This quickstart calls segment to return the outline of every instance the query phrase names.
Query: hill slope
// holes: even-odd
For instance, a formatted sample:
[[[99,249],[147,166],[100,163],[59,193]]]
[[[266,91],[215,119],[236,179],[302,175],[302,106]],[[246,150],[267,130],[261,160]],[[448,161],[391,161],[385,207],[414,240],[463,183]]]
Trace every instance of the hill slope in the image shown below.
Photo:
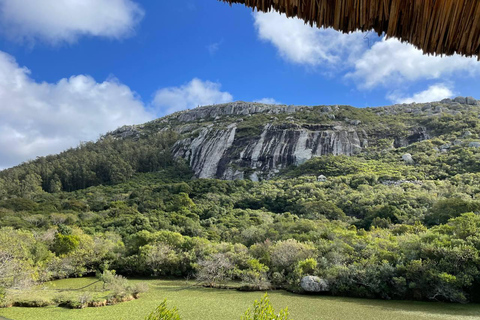
[[[459,97],[452,101],[448,99],[437,103],[398,105],[388,107],[359,109],[346,106],[321,106],[313,107],[279,106],[239,102],[222,105],[202,107],[177,113],[142,125],[123,127],[106,135],[96,144],[88,143],[59,155],[42,158],[19,167],[1,172],[0,178],[7,179],[10,186],[16,180],[29,180],[33,183],[40,181],[44,191],[61,190],[70,191],[104,183],[110,184],[126,181],[136,172],[153,172],[172,164],[175,159],[184,159],[198,178],[241,179],[259,180],[272,178],[285,168],[302,164],[312,158],[327,155],[355,155],[406,147],[416,142],[437,138],[442,141],[439,152],[447,152],[450,146],[464,143],[474,146],[479,141],[480,107],[475,99]],[[27,171],[37,174],[26,179]]]
[[[126,275],[191,277],[211,285],[222,285],[217,279],[242,280],[245,289],[285,288],[301,292],[300,280],[306,276],[319,276],[327,282],[329,293],[359,297],[456,301],[480,301],[477,288],[480,284],[480,215],[480,130],[479,107],[473,99],[460,98],[434,103],[360,109],[344,106],[295,107],[242,103],[204,107],[171,115],[140,126],[124,127],[105,135],[102,139],[56,155],[38,159],[0,173],[0,256],[6,264],[1,266],[0,289],[28,281],[83,275],[110,268]],[[227,179],[191,179],[197,176]],[[225,270],[212,276],[208,270]]]
[[[478,139],[477,115],[480,110],[476,100],[458,97],[456,101],[446,100],[438,103],[403,105],[380,108],[358,109],[346,106],[329,106],[307,107],[265,105],[239,102],[222,105],[203,107],[175,114],[142,126],[124,127],[109,135],[118,138],[148,136],[153,131],[173,131],[181,135],[172,150],[175,157],[186,159],[198,178],[238,179],[247,178],[254,180],[270,178],[281,170],[290,166],[302,164],[311,158],[326,155],[353,155],[374,149],[381,149],[405,147],[413,143],[437,137],[453,141],[458,138]]]

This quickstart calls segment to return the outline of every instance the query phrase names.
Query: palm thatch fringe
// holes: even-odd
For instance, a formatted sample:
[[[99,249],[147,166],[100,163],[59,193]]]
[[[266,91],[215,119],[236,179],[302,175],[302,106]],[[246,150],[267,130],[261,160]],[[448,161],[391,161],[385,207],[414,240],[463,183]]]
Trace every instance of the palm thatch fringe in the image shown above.
[[[428,54],[451,55],[456,53],[467,56],[477,56],[480,60],[480,0],[218,0],[230,3],[240,3],[263,12],[274,10],[285,14],[289,17],[298,17],[312,26],[323,27],[331,27],[338,31],[349,32],[358,30],[365,31],[373,30],[380,35],[385,33],[387,37],[394,37],[414,45]]]

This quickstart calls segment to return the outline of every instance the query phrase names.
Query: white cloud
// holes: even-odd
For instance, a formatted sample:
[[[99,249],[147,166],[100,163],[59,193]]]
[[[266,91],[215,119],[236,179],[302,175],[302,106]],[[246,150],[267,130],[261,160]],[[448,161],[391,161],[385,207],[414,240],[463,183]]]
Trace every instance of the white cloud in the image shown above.
[[[343,34],[332,29],[321,29],[313,28],[306,24],[301,20],[294,18],[289,19],[285,16],[275,12],[263,13],[257,13],[253,14],[258,35],[260,39],[270,42],[276,47],[283,58],[291,62],[313,66],[318,66],[323,65],[329,67],[343,64],[350,60],[353,56],[367,44],[362,33],[356,32],[349,34]]]
[[[210,105],[214,104],[225,103],[233,101],[233,97],[230,93],[221,91],[221,84],[208,81],[205,81],[195,78],[193,80],[186,84],[179,87],[171,87],[158,90],[155,95],[153,102],[153,106],[159,110],[163,114],[169,114],[177,111],[194,108],[198,106]]]
[[[458,55],[445,57],[424,55],[422,51],[409,44],[403,43],[395,39],[383,40],[374,44],[371,49],[366,51],[354,64],[355,71],[349,74],[348,77],[354,78],[362,88],[372,88],[379,85],[387,85],[407,81],[411,82],[424,79],[438,79],[461,73],[462,76],[472,76],[480,72],[480,64],[476,59],[462,57]]]
[[[347,79],[351,79],[359,89],[370,89],[378,87],[390,87],[394,85],[414,86],[416,81],[438,79],[443,82],[451,80],[454,76],[471,77],[480,74],[480,63],[474,58],[466,58],[458,55],[446,57],[424,55],[422,51],[409,44],[403,43],[395,39],[381,39],[373,33],[361,33],[343,34],[332,29],[320,29],[304,24],[303,20],[286,18],[286,16],[273,12],[268,13],[254,13],[254,24],[260,39],[270,42],[284,59],[290,62],[311,67],[317,67],[320,71],[338,75]]]
[[[432,85],[426,90],[415,94],[410,97],[404,97],[400,95],[396,94],[391,94],[386,97],[394,103],[414,103],[412,102],[421,103],[439,101],[443,99],[453,97],[454,93],[446,84],[440,83],[438,84]]]
[[[18,66],[13,57],[0,51],[0,168],[15,165],[21,162],[40,156],[59,152],[67,148],[75,146],[81,141],[96,140],[99,135],[123,125],[127,124],[142,123],[155,117],[144,110],[144,105],[130,88],[120,83],[115,79],[109,79],[99,84],[92,77],[81,75],[73,76],[67,79],[62,79],[56,83],[39,83],[30,78],[30,72],[27,68]]]
[[[364,34],[357,32],[350,34],[343,34],[331,29],[321,29],[313,28],[306,24],[301,20],[294,18],[288,18],[275,12],[265,13],[257,13],[252,14],[254,15],[254,22],[260,39],[270,42],[277,48],[281,56],[288,61],[311,66],[318,66],[322,65],[327,67],[340,66],[349,62],[356,54],[367,46],[367,42]]]
[[[2,32],[11,39],[33,41],[41,39],[52,43],[65,42],[73,42],[82,35],[91,36],[98,36],[117,39],[131,35],[139,22],[143,17],[144,13],[140,6],[131,0],[28,0],[0,0],[0,17]]]
[[[273,98],[263,98],[261,99],[253,101],[255,102],[265,104],[273,104],[278,105],[282,103],[277,101]]]

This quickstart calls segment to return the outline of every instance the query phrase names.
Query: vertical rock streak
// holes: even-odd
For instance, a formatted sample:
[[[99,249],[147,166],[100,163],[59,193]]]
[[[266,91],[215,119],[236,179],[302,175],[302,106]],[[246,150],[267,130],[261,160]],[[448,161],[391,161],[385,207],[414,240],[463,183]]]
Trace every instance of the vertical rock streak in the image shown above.
[[[236,179],[245,177],[244,171],[249,173],[248,177],[254,179],[258,177],[267,178],[290,165],[299,165],[312,158],[328,154],[341,155],[351,155],[360,151],[368,142],[368,138],[363,130],[359,132],[350,128],[336,127],[324,129],[318,128],[303,128],[295,125],[287,126],[276,126],[266,123],[260,136],[235,139],[237,125],[233,124],[225,129],[216,129],[212,127],[204,128],[196,139],[185,139],[178,142],[174,148],[175,157],[182,157],[188,160],[197,177],[202,178]]]

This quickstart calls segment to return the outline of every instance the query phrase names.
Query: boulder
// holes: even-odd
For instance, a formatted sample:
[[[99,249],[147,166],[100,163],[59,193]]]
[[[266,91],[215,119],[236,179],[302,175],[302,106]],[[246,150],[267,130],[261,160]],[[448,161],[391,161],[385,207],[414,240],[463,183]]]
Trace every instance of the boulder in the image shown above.
[[[450,149],[451,145],[449,144],[445,144],[440,146],[440,150],[446,150]]]
[[[467,97],[466,100],[466,104],[471,105],[476,105],[478,104],[477,100],[472,97]]]
[[[306,276],[301,279],[301,288],[306,292],[314,293],[327,292],[330,290],[329,287],[328,282],[325,280],[315,276]]]
[[[470,142],[469,145],[469,147],[474,148],[480,148],[480,142]]]
[[[465,97],[464,97],[458,96],[460,97],[456,97],[454,100],[454,101],[459,103],[462,104],[466,104],[467,102]]]
[[[320,182],[325,182],[327,181],[327,177],[323,175],[319,175],[317,178],[317,181]]]
[[[450,99],[444,99],[440,101],[441,103],[446,104],[451,104],[453,101]]]
[[[406,164],[413,164],[414,162],[414,161],[411,154],[407,153],[402,156],[402,158]]]

